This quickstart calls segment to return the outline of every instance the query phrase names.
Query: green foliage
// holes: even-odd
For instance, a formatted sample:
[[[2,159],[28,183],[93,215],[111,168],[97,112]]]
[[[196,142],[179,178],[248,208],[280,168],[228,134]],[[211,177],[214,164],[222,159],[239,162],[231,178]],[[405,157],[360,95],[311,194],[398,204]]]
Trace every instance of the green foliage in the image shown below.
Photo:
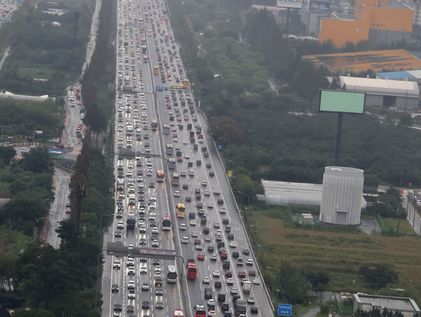
[[[50,311],[45,309],[39,308],[34,308],[26,310],[27,309],[22,308],[21,309],[17,309],[14,314],[15,317],[54,317],[55,315]]]
[[[9,164],[12,159],[16,154],[16,152],[14,148],[12,147],[0,147],[0,159],[5,165],[9,165]],[[3,167],[0,168],[4,168],[4,165]]]
[[[52,170],[52,161],[49,155],[47,148],[35,147],[30,149],[29,153],[25,153],[23,159],[21,163],[24,170],[28,170],[35,173],[40,173]]]
[[[329,283],[330,281],[330,277],[328,273],[323,271],[321,271],[307,270],[305,274],[312,287],[313,290],[318,291],[324,290]]]
[[[0,87],[13,92],[33,94],[48,94],[53,95],[62,93],[67,84],[78,76],[84,57],[84,47],[89,35],[89,27],[92,10],[91,1],[81,0],[73,4],[69,3],[58,4],[66,13],[60,16],[46,14],[41,11],[56,6],[50,2],[44,1],[39,2],[35,9],[29,2],[14,14],[8,30],[9,32],[8,39],[12,48],[11,53],[7,59],[0,75]],[[54,26],[52,22],[59,22],[61,26]],[[40,78],[48,81],[35,80]]]
[[[379,199],[374,205],[368,207],[367,210],[368,212],[382,217],[399,218],[405,218],[405,214],[403,209],[401,200],[400,193],[396,188],[390,187],[386,193],[380,194]]]
[[[398,281],[398,276],[396,272],[389,266],[385,264],[374,264],[370,266],[361,266],[359,272],[363,276],[364,280],[368,287],[377,290],[386,287],[388,284],[393,283]]]
[[[44,102],[18,101],[8,98],[0,98],[0,125],[11,126],[3,131],[4,133],[31,136],[34,130],[43,130],[45,137],[54,137],[58,135],[58,127],[59,123],[58,112],[58,107],[51,99]]]
[[[301,270],[288,264],[283,264],[279,270],[278,279],[279,283],[276,284],[279,290],[279,294],[278,292],[279,299],[283,299],[292,304],[297,304],[306,303],[308,300],[308,292],[310,289],[310,284]]]

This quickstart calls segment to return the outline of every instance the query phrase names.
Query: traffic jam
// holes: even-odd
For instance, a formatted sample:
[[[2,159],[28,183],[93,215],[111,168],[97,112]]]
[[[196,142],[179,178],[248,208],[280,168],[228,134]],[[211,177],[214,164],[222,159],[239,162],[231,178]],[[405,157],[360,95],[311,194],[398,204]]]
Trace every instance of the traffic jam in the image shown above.
[[[239,237],[242,229],[232,213],[238,212],[226,206],[225,193],[216,172],[203,118],[197,111],[190,83],[187,78],[171,28],[166,5],[161,1],[148,1],[118,0],[117,5],[117,43],[115,149],[116,204],[112,240],[123,242],[128,248],[128,256],[112,256],[110,316],[193,316],[197,317],[214,316],[237,316],[262,315],[255,297],[256,290],[263,293],[258,273],[246,239]],[[182,260],[167,260],[152,257],[140,258],[132,255],[133,248],[167,249],[176,250]]]

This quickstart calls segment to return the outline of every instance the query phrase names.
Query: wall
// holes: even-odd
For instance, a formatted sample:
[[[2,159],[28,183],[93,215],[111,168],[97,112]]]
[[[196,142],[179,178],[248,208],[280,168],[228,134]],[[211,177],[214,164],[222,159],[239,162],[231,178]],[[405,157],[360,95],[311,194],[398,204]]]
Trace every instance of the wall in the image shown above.
[[[367,13],[369,21],[369,28],[394,31],[412,32],[413,11],[409,9],[401,8],[381,7],[376,8],[369,8]]]
[[[368,39],[368,28],[358,20],[349,20],[327,19],[321,19],[320,29],[319,42],[323,43],[331,39],[336,47],[340,47],[344,46],[348,42],[357,43]]]
[[[369,44],[372,47],[377,47],[382,44],[387,43],[389,44],[396,43],[403,41],[410,42],[411,32],[390,31],[378,29],[370,29],[368,38]]]
[[[413,228],[415,232],[419,235],[421,235],[421,217],[419,213],[417,211],[415,205],[410,202],[408,204],[408,200],[407,200],[405,205],[407,213],[407,219]]]

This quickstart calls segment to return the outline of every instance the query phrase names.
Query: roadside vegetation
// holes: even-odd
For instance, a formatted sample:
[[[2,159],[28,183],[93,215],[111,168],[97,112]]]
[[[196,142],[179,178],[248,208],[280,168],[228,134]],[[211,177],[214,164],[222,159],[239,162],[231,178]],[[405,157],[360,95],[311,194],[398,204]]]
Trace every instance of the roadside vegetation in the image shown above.
[[[60,115],[62,108],[60,104],[60,99],[56,101],[52,99],[43,102],[25,101],[19,101],[8,98],[0,98],[0,124],[3,128],[3,132],[0,138],[0,142],[5,141],[13,142],[14,139],[23,139],[21,140],[32,138],[35,129],[43,131],[43,136],[38,136],[38,140],[42,139],[47,140],[60,135],[61,124]]]
[[[8,26],[7,42],[11,44],[11,53],[7,59],[0,74],[0,88],[14,93],[40,95],[62,95],[66,86],[78,77],[84,59],[85,47],[89,36],[91,17],[95,2],[86,0],[64,1],[54,2],[42,1],[35,4],[28,1],[13,15],[12,20]],[[63,15],[52,15],[42,12],[51,9],[62,10]]]

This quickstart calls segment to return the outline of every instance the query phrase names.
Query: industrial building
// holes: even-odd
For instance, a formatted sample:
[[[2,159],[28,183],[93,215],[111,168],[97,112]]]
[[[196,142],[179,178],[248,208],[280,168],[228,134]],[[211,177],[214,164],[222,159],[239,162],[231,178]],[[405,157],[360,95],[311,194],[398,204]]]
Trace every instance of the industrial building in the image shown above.
[[[361,213],[362,203],[361,198],[363,193],[364,177],[364,171],[360,169],[348,167],[330,166],[325,167],[325,172],[323,178],[322,195],[319,220],[325,223],[339,225],[359,225]]]
[[[419,110],[419,87],[416,81],[405,81],[371,78],[365,78],[346,76],[340,76],[336,79],[340,87],[346,91],[358,92],[362,92],[366,93],[366,109],[371,107],[386,108],[392,108],[397,110],[406,112]]]
[[[348,42],[356,44],[362,41],[367,41],[371,47],[376,47],[380,45],[396,43],[404,40],[409,41],[413,26],[414,12],[411,8],[386,0],[355,0],[355,17],[349,17],[349,15],[334,14],[329,18],[325,18],[321,19],[319,38],[320,43],[331,41],[337,47],[344,47]]]
[[[264,201],[269,204],[280,205],[320,206],[320,221],[325,223],[343,225],[358,225],[360,222],[361,209],[366,207],[367,204],[363,197],[363,170],[347,167],[326,167],[323,180],[323,184],[316,184],[262,180],[262,184],[264,188],[264,195],[258,195],[258,199]],[[312,221],[308,215],[303,214],[300,221],[307,224]]]
[[[368,312],[375,308],[382,310],[386,310],[396,312],[400,312],[405,317],[417,317],[421,316],[421,311],[416,302],[412,298],[404,297],[400,297],[377,295],[373,295],[361,293],[353,294],[353,310],[354,312],[358,309]]]

